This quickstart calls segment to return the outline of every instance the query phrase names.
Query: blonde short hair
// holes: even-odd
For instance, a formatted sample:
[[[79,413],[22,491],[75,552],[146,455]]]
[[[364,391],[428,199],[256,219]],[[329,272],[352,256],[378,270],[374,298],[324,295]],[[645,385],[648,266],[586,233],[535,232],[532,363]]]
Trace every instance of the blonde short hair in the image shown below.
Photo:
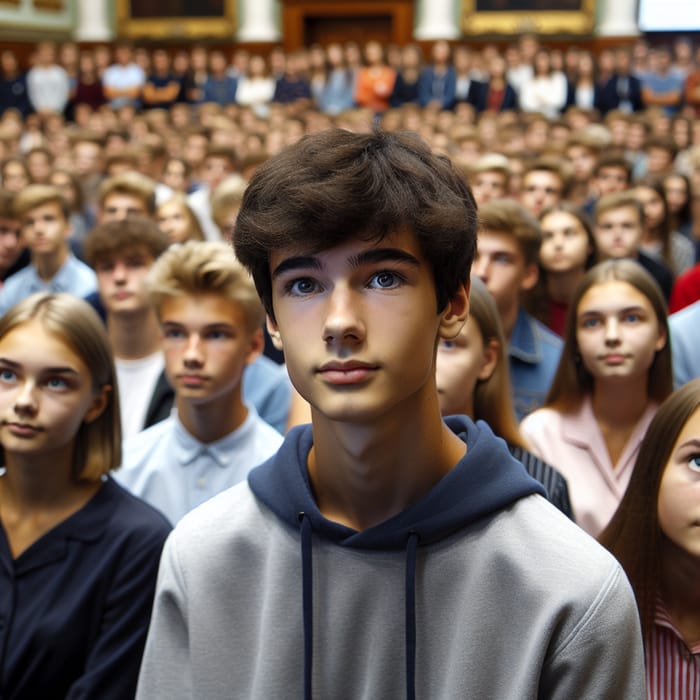
[[[233,252],[227,243],[212,241],[188,241],[170,246],[155,263],[148,276],[148,290],[150,300],[158,313],[165,299],[179,296],[203,294],[217,294],[238,304],[244,312],[248,328],[251,332],[261,328],[266,316],[251,276],[235,257]]]
[[[103,207],[106,199],[110,195],[114,193],[130,195],[142,201],[148,214],[153,216],[156,206],[156,183],[150,178],[134,170],[130,170],[108,178],[101,183],[98,193],[98,200],[100,207]]]
[[[68,220],[70,216],[70,208],[60,189],[52,185],[38,184],[31,184],[20,191],[16,196],[14,200],[14,210],[17,217],[21,219],[31,210],[37,207],[50,203],[55,203],[59,205],[65,219]]]
[[[213,220],[220,229],[225,226],[227,217],[231,211],[240,209],[247,182],[239,175],[235,174],[227,177],[218,185],[213,194],[211,203],[212,215]]]

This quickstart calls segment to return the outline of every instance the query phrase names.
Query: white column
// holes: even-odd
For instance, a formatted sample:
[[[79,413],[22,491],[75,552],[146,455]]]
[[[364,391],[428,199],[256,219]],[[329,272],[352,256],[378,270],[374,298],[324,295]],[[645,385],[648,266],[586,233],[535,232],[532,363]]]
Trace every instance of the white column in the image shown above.
[[[418,10],[418,19],[414,33],[416,38],[422,40],[445,39],[453,39],[459,37],[460,33],[456,21],[455,0],[420,0]]]
[[[601,4],[601,13],[600,22],[597,28],[597,34],[600,36],[637,36],[639,32],[636,19],[637,0],[605,0]]]
[[[109,22],[108,5],[108,0],[77,0],[76,4],[77,18],[77,25],[73,34],[74,40],[85,41],[107,41],[113,39],[114,36]]]
[[[243,0],[240,4],[239,30],[236,38],[241,41],[259,41],[263,42],[280,40],[280,35],[275,10],[275,0]]]

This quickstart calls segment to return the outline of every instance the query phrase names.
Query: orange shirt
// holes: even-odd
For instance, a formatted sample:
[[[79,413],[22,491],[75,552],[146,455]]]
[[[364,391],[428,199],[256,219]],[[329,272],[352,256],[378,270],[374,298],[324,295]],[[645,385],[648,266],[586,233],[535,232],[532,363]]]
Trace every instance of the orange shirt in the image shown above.
[[[396,77],[395,71],[387,66],[377,66],[375,67],[363,67],[358,70],[355,93],[355,100],[358,106],[367,107],[376,112],[385,111],[389,106],[389,99],[392,93]]]

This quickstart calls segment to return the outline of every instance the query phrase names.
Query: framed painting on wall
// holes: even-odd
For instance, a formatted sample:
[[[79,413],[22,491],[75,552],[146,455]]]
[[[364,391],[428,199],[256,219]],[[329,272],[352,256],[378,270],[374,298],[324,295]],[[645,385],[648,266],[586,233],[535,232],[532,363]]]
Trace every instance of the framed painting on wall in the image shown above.
[[[203,39],[208,38],[231,39],[236,31],[236,0],[117,0],[117,29],[120,37],[132,39],[169,39]]]
[[[592,32],[595,24],[595,0],[462,0],[462,32],[467,35],[488,34],[501,34],[512,35],[530,31],[540,34],[588,34]]]

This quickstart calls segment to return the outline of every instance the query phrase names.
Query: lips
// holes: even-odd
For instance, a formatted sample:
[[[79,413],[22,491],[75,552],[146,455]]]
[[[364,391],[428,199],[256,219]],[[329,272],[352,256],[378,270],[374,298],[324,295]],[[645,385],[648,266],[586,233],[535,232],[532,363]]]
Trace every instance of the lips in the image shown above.
[[[9,432],[18,437],[31,437],[42,431],[42,428],[29,424],[25,424],[14,422],[9,422],[5,421],[3,424],[8,428]]]
[[[318,373],[327,383],[337,385],[351,385],[365,382],[375,373],[378,368],[376,365],[355,361],[343,362],[334,361],[324,364],[319,368]]]
[[[601,358],[606,364],[611,365],[618,365],[624,363],[628,356],[620,353],[611,353],[609,354],[605,355]]]
[[[202,386],[207,382],[207,377],[203,375],[191,374],[182,374],[177,376],[177,381],[186,387],[196,388]]]

